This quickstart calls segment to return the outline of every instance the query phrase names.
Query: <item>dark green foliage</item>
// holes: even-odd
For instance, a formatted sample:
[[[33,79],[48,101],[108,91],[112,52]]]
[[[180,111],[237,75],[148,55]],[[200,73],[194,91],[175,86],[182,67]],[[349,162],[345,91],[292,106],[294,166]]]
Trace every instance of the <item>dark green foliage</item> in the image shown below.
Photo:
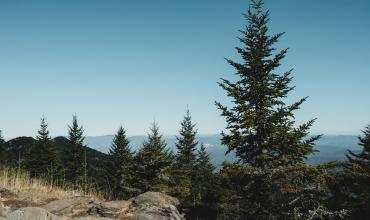
[[[349,155],[347,155],[347,157],[350,163],[358,165],[358,166],[366,172],[370,174],[370,125],[368,125],[363,132],[363,136],[359,136],[359,145],[363,147],[361,153],[357,154],[349,150]]]
[[[107,155],[96,150],[86,147],[86,156],[88,159],[87,169],[88,185],[89,185],[99,191],[106,191],[107,182],[106,175],[106,165],[109,160]],[[67,185],[71,186],[75,184],[75,179],[68,179],[68,174],[65,168],[69,166],[72,158],[70,141],[64,137],[55,137],[54,141],[57,152],[61,162],[61,171],[60,178],[59,182],[61,186]]]
[[[5,153],[6,153],[5,148],[5,141],[2,135],[2,131],[0,129],[0,164],[3,164],[5,161],[6,156]]]
[[[87,182],[90,187],[94,187],[95,190],[103,192],[107,190],[106,168],[105,168],[108,161],[108,155],[87,147],[86,150],[86,156],[89,162],[87,165]],[[36,141],[33,137],[17,137],[6,142],[5,147],[7,155],[5,162],[7,166],[19,168],[27,170],[27,159],[30,158],[30,151]],[[60,165],[57,173],[55,173],[54,179],[51,180],[53,184],[61,186],[74,186],[76,180],[68,179],[68,174],[66,169],[70,164],[72,158],[70,141],[64,137],[57,137],[52,140],[55,147],[57,156]],[[42,177],[49,177],[45,175]]]
[[[222,133],[222,143],[228,147],[227,153],[234,152],[239,159],[238,163],[224,166],[222,172],[224,190],[220,208],[225,219],[311,219],[341,218],[346,213],[327,210],[327,200],[330,193],[326,188],[326,182],[320,177],[327,171],[323,167],[307,166],[304,162],[308,155],[315,152],[314,143],[321,135],[309,136],[309,130],[313,124],[314,120],[308,122],[295,128],[294,113],[307,98],[304,98],[290,105],[286,104],[285,99],[289,93],[294,87],[290,85],[292,79],[291,70],[281,74],[275,73],[286,53],[287,49],[275,53],[275,44],[284,33],[269,36],[268,32],[269,12],[264,12],[262,8],[263,4],[261,0],[254,0],[245,16],[248,22],[245,30],[241,30],[242,36],[240,40],[243,46],[236,49],[243,61],[240,63],[227,59],[228,63],[235,68],[238,79],[235,83],[224,79],[219,84],[232,99],[233,107],[228,107],[216,102],[217,106],[226,118],[228,133]]]
[[[36,138],[34,145],[30,149],[26,164],[27,169],[30,173],[31,177],[41,176],[45,176],[52,177],[55,175],[58,164],[58,160],[57,155],[53,141],[49,134],[48,127],[48,123],[47,125],[46,120],[43,116],[41,119],[40,129]]]
[[[328,187],[328,177],[337,174],[337,164],[327,164],[316,166],[314,165],[310,166],[303,164],[286,167],[267,169],[256,167],[233,164],[225,164],[225,168],[221,171],[223,191],[223,196],[220,208],[221,212],[219,216],[222,219],[321,219],[344,219],[348,213],[346,210],[341,210],[333,211],[328,208],[328,201],[330,194],[330,190]]]
[[[351,219],[370,219],[370,125],[362,131],[363,135],[359,137],[359,145],[363,147],[360,153],[349,152],[347,156],[349,162],[344,164],[344,171],[337,174],[336,178],[332,182],[333,191],[334,193],[333,206],[344,208],[351,211]]]
[[[178,149],[177,155],[177,159],[182,165],[187,166],[191,169],[195,162],[196,158],[195,151],[196,151],[196,147],[198,143],[196,140],[196,136],[197,132],[195,129],[195,124],[192,123],[190,113],[188,109],[185,115],[183,121],[181,123],[181,128],[179,132],[180,136],[175,138],[177,139],[176,145],[177,151]]]
[[[117,199],[127,199],[133,196],[135,192],[132,188],[133,181],[134,176],[133,165],[133,153],[129,145],[129,142],[126,136],[125,131],[122,126],[118,130],[114,138],[110,149],[108,154],[109,158],[107,173],[108,174],[110,193],[112,195]]]
[[[176,144],[177,156],[169,152],[155,122],[142,147],[134,156],[124,130],[121,126],[115,136],[108,155],[88,148],[84,144],[84,131],[74,115],[68,134],[68,139],[60,137],[51,140],[45,119],[41,118],[41,126],[36,139],[21,137],[5,142],[0,134],[0,163],[5,162],[9,165],[28,169],[32,176],[57,177],[57,181],[51,180],[59,186],[94,187],[97,191],[106,192],[115,199],[126,199],[133,196],[140,191],[160,191],[169,193],[179,198],[187,219],[341,219],[370,219],[370,124],[359,138],[363,150],[359,153],[349,152],[347,164],[332,163],[317,165],[308,165],[304,162],[311,153],[315,152],[314,143],[321,136],[310,136],[309,131],[315,120],[311,120],[297,127],[295,125],[294,112],[299,109],[306,98],[290,104],[285,103],[285,99],[294,88],[291,84],[292,78],[292,70],[280,74],[276,71],[288,51],[285,49],[276,53],[275,45],[283,33],[270,36],[268,27],[269,13],[262,10],[263,3],[259,0],[253,0],[245,17],[248,24],[241,32],[241,47],[235,48],[243,61],[236,62],[227,58],[227,62],[236,70],[237,80],[233,82],[223,79],[219,84],[232,100],[232,107],[216,103],[227,123],[226,132],[222,134],[222,143],[228,147],[227,153],[235,152],[239,162],[231,164],[225,162],[219,173],[215,173],[215,169],[204,145],[195,153],[197,144],[196,137],[197,133],[188,110],[182,122]],[[8,154],[4,161],[4,150]]]
[[[17,137],[6,142],[5,145],[6,153],[7,157],[5,159],[5,163],[13,167],[19,167],[25,169],[26,169],[26,159],[28,159],[30,150],[34,144],[35,143],[35,139],[31,137]]]
[[[5,141],[2,135],[2,131],[0,129],[0,143],[2,146],[5,142]]]
[[[74,114],[73,118],[72,123],[73,124],[68,126],[69,130],[68,133],[68,137],[70,149],[69,153],[71,158],[70,162],[66,167],[65,175],[67,179],[73,182],[78,186],[84,186],[84,174],[85,162],[84,158],[85,154],[84,138],[84,131],[83,127],[79,125],[77,118]]]
[[[180,136],[176,137],[177,141],[175,145],[177,149],[176,161],[171,169],[172,175],[172,179],[171,194],[180,199],[182,205],[186,206],[193,205],[193,195],[192,190],[194,187],[194,181],[195,173],[194,171],[196,163],[196,147],[198,143],[196,140],[196,136],[197,132],[195,129],[195,124],[192,123],[190,113],[188,109],[181,124],[181,127],[179,132]]]
[[[194,168],[195,174],[192,192],[195,204],[200,205],[212,202],[209,198],[212,198],[216,184],[216,178],[214,172],[215,168],[211,162],[210,157],[206,150],[205,146],[202,144],[198,152],[196,164]]]
[[[241,30],[242,36],[239,41],[244,45],[236,48],[244,62],[240,63],[227,59],[228,63],[235,68],[239,81],[233,82],[223,79],[219,84],[233,100],[234,106],[230,108],[216,102],[217,107],[221,110],[222,116],[226,117],[228,133],[222,133],[222,143],[228,146],[228,152],[235,151],[237,156],[243,164],[268,168],[295,164],[303,162],[309,154],[315,151],[313,143],[320,136],[307,137],[309,128],[313,125],[314,120],[295,128],[293,112],[307,99],[304,98],[288,106],[283,100],[294,87],[289,86],[292,79],[291,70],[281,74],[275,73],[276,68],[280,66],[280,62],[285,56],[287,49],[281,51],[273,55],[274,47],[283,33],[271,36],[268,35],[269,12],[262,12],[262,1],[252,1],[250,8],[245,16],[248,22],[245,30]]]
[[[153,122],[153,125],[150,130],[151,130],[147,138],[144,142],[142,147],[135,156],[134,161],[136,174],[135,175],[136,177],[135,186],[139,189],[143,191],[157,191],[168,192],[169,190],[168,186],[170,179],[170,168],[173,162],[173,157],[172,153],[167,150],[166,144],[159,133],[159,128],[157,124]]]
[[[197,152],[197,156],[196,163],[194,164],[191,189],[191,206],[189,206],[189,209],[186,214],[186,219],[215,219],[217,215],[217,203],[219,202],[220,188],[218,174],[215,173],[215,168],[211,162],[210,157],[206,150],[205,146],[202,143],[200,148]]]

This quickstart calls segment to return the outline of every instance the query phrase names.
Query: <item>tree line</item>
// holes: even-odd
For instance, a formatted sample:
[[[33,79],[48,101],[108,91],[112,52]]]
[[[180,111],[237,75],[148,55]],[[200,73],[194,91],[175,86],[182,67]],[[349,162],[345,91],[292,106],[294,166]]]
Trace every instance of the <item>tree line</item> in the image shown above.
[[[187,110],[181,125],[176,144],[177,152],[175,153],[169,150],[161,134],[157,122],[153,123],[147,136],[139,150],[133,151],[124,128],[120,126],[114,137],[106,159],[100,164],[93,163],[89,165],[102,167],[102,171],[97,173],[93,170],[88,169],[89,158],[86,153],[88,148],[84,142],[84,128],[79,124],[77,116],[73,116],[72,123],[68,127],[67,143],[64,147],[66,151],[63,155],[57,151],[55,141],[50,135],[45,116],[41,118],[40,126],[34,142],[26,152],[22,152],[25,158],[21,158],[21,168],[27,170],[32,178],[44,178],[52,184],[63,187],[70,187],[87,191],[94,190],[110,199],[127,199],[147,191],[160,191],[175,196],[181,200],[184,209],[189,209],[193,207],[204,206],[212,195],[215,175],[215,169],[203,143],[198,150],[198,143],[196,139],[197,132],[191,118],[189,110]],[[2,159],[1,164],[6,163],[6,146],[0,130],[0,151]],[[62,160],[62,156],[67,159]]]
[[[276,72],[289,49],[277,51],[276,44],[285,33],[270,35],[269,28],[269,11],[264,10],[262,0],[253,0],[244,16],[247,24],[240,32],[240,46],[235,48],[240,57],[240,61],[226,60],[235,70],[237,80],[233,81],[221,78],[220,86],[230,98],[232,104],[224,105],[219,102],[215,103],[226,121],[226,127],[222,135],[221,143],[229,148],[226,153],[235,152],[237,159],[236,163],[225,162],[220,170],[215,170],[203,144],[198,150],[197,131],[188,110],[184,116],[176,143],[177,153],[169,151],[156,123],[153,124],[147,137],[138,151],[133,153],[124,128],[120,127],[115,136],[104,167],[106,175],[102,190],[115,199],[124,199],[145,191],[162,191],[179,198],[188,219],[370,219],[370,124],[358,138],[363,150],[359,153],[348,151],[347,160],[342,162],[335,161],[317,165],[306,164],[306,160],[309,155],[316,152],[315,143],[322,135],[311,135],[310,130],[316,118],[297,126],[293,115],[308,98],[303,98],[289,105],[285,99],[294,88],[291,84],[293,71]],[[73,116],[73,121],[69,129],[70,162],[60,168],[45,119],[41,118],[41,126],[26,166],[33,176],[44,175],[48,176],[61,175],[74,186],[86,188],[92,176],[87,174],[88,161],[82,126],[78,124],[77,118]],[[0,146],[4,146],[4,141],[1,137]]]

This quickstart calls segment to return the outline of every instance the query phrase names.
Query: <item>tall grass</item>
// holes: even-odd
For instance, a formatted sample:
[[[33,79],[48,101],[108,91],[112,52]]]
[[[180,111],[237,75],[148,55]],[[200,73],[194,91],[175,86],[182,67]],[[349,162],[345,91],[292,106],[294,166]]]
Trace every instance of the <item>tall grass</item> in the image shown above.
[[[88,192],[86,193],[81,190],[75,190],[66,188],[62,188],[54,185],[47,181],[42,179],[32,178],[30,176],[26,171],[15,168],[4,167],[0,166],[0,187],[7,189],[14,193],[14,197],[21,200],[40,204],[56,199],[60,199],[69,198],[75,196],[84,196],[82,195],[91,196],[97,198],[101,198],[97,193],[93,192]]]

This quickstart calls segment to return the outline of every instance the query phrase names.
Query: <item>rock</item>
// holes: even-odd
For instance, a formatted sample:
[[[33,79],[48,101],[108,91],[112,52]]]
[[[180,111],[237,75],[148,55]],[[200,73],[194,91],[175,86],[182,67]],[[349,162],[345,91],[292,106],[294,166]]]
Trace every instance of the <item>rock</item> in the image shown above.
[[[44,209],[37,207],[25,207],[27,208],[22,208],[12,212],[11,213],[7,215],[5,219],[10,220],[57,220],[63,220],[63,218],[57,216],[51,213]]]
[[[132,204],[132,202],[131,201],[127,201],[121,200],[123,201],[114,201],[104,202],[97,205],[90,209],[89,212],[91,214],[97,214],[104,217],[110,217],[119,218],[126,215],[126,214],[129,210]]]
[[[40,204],[29,201],[26,201],[22,199],[14,198],[10,198],[12,199],[7,199],[3,201],[3,204],[6,206],[13,208],[18,208],[31,207],[35,207],[39,205]]]
[[[84,216],[86,217],[81,217],[73,218],[73,220],[114,220],[111,218],[100,217],[88,216]]]
[[[135,205],[153,205],[159,207],[167,207],[170,205],[177,207],[180,203],[179,200],[164,193],[158,192],[147,192],[131,199]]]
[[[11,211],[10,207],[0,207],[0,219],[5,218]]]
[[[98,215],[104,217],[116,218],[120,219],[141,220],[183,220],[185,219],[179,212],[176,207],[180,204],[177,199],[160,192],[147,192],[126,201],[114,201],[104,202],[97,205],[91,208],[89,213],[94,215]]]
[[[133,220],[185,220],[184,216],[179,213],[176,207],[175,207],[171,205],[165,208],[162,208],[154,206],[145,206],[140,208],[136,210],[128,216],[128,219]]]
[[[74,197],[67,199],[56,200],[49,203],[41,207],[56,215],[61,215],[70,217],[75,216],[82,216],[88,214],[88,210],[95,205],[94,200],[92,197],[86,197],[81,196],[77,197]]]
[[[180,204],[178,199],[159,192],[147,192],[140,195],[132,199],[131,199],[134,207],[132,212],[127,215],[128,219],[133,220],[183,220],[185,219],[183,215],[181,215],[176,207]]]
[[[84,220],[105,220],[118,219],[141,220],[184,220],[185,218],[181,215],[176,207],[180,204],[177,199],[160,192],[147,192],[131,199],[123,201],[113,201],[98,203],[91,197],[74,197],[67,199],[55,200],[41,207],[28,207],[18,209],[12,212],[10,208],[0,207],[0,220],[29,220],[33,219],[46,220],[59,220],[63,219]]]

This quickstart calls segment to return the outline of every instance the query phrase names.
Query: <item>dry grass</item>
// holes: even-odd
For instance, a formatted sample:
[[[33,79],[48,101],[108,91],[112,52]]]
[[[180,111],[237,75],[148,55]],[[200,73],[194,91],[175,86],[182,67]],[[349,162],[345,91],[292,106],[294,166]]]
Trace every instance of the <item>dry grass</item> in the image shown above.
[[[54,186],[40,179],[32,179],[27,172],[16,170],[18,169],[0,167],[0,188],[4,188],[10,190],[14,194],[11,199],[14,199],[36,205],[41,205],[53,200],[57,199],[61,199],[68,198],[75,196],[91,196],[97,198],[102,198],[94,192],[91,192],[86,194],[80,190],[64,189]]]

